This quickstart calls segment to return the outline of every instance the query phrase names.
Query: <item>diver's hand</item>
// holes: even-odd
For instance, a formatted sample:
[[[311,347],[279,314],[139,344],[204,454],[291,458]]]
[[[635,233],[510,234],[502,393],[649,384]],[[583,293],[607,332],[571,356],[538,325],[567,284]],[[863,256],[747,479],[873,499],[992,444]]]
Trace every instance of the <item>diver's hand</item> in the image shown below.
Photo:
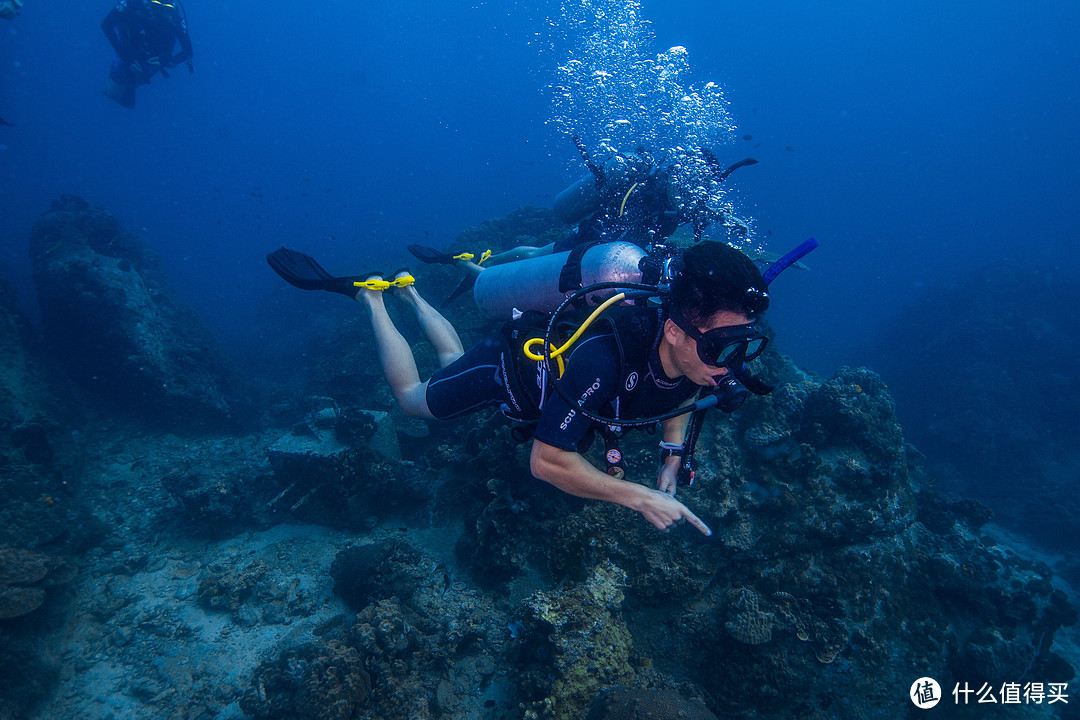
[[[667,531],[673,527],[688,521],[706,536],[711,536],[711,530],[695,515],[684,505],[665,492],[654,490],[646,489],[647,494],[636,509],[652,524],[660,530]]]
[[[672,456],[663,461],[659,473],[657,484],[658,490],[672,496],[676,494],[679,471],[682,457],[678,456]]]

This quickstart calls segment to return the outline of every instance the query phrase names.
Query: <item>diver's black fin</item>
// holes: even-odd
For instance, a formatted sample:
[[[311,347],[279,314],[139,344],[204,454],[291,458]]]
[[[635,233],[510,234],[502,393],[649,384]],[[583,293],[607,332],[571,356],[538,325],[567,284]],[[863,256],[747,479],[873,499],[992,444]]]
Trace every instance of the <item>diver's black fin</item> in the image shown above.
[[[426,263],[432,263],[452,265],[455,261],[454,256],[450,254],[444,254],[433,248],[416,244],[411,244],[407,246],[407,250],[418,259]]]
[[[267,262],[276,273],[294,287],[307,290],[324,290],[342,294],[351,298],[355,297],[358,290],[353,284],[354,278],[332,276],[320,266],[314,258],[303,253],[283,247],[266,256]]]
[[[464,293],[472,289],[476,281],[477,275],[470,274],[464,278],[445,300],[442,302],[441,307],[445,308],[454,300]]]
[[[731,165],[727,168],[718,176],[717,181],[722,182],[733,172],[739,168],[759,163],[757,159],[750,157],[739,161]]]

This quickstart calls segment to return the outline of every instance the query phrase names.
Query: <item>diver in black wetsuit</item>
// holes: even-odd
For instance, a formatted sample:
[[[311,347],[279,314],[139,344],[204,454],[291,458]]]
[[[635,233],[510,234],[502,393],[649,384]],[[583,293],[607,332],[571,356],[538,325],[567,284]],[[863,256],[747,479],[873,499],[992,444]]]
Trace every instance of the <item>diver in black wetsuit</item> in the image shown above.
[[[755,159],[747,158],[725,169],[707,148],[685,151],[664,161],[657,160],[643,147],[632,153],[613,152],[600,166],[592,161],[579,139],[574,139],[591,173],[559,194],[555,201],[555,214],[563,221],[577,226],[561,240],[542,246],[521,245],[496,254],[487,253],[477,262],[471,253],[447,254],[426,246],[408,245],[408,251],[425,263],[454,264],[466,273],[465,279],[443,305],[470,288],[484,267],[568,251],[584,244],[627,241],[646,249],[667,239],[683,224],[692,224],[695,242],[699,241],[705,228],[714,223],[722,223],[734,237],[746,237],[750,231],[748,225],[725,208],[712,208],[701,196],[709,184],[723,182],[734,169],[757,163]]]
[[[571,495],[611,502],[633,509],[662,531],[687,520],[707,536],[711,530],[674,496],[689,415],[679,415],[662,421],[664,450],[656,490],[608,474],[592,466],[579,452],[594,426],[583,411],[624,420],[655,417],[688,404],[701,388],[713,388],[762,352],[767,340],[753,325],[770,301],[765,280],[750,258],[724,243],[706,242],[684,250],[681,272],[673,279],[664,309],[621,309],[631,314],[626,321],[597,322],[574,344],[559,384],[563,392],[554,395],[543,364],[522,357],[521,346],[535,333],[508,323],[494,336],[465,352],[453,326],[418,294],[407,271],[400,271],[389,278],[333,278],[309,257],[283,248],[268,256],[268,262],[288,282],[303,289],[323,289],[353,297],[369,309],[381,367],[401,410],[407,415],[435,419],[447,419],[498,405],[511,419],[537,422],[531,454],[532,473]],[[440,369],[427,381],[422,382],[409,344],[397,330],[385,309],[383,292],[389,288],[414,314],[437,353]],[[577,400],[575,408],[562,395]]]
[[[10,19],[18,15],[23,4],[23,0],[0,0],[0,18],[6,19]]]
[[[136,86],[148,83],[157,72],[168,78],[167,70],[183,62],[188,64],[189,71],[193,72],[192,58],[193,52],[185,15],[178,0],[119,0],[102,22],[102,29],[116,53],[110,72],[110,83],[104,94],[125,107],[134,108]]]

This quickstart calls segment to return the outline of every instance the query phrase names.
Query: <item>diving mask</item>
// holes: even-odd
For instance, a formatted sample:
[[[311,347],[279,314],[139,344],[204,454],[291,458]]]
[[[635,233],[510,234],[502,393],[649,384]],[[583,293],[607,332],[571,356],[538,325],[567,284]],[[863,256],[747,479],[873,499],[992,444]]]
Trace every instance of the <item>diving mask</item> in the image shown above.
[[[753,323],[715,328],[705,332],[700,331],[680,313],[672,308],[668,311],[670,319],[685,333],[697,342],[697,354],[703,363],[712,367],[740,368],[743,364],[760,356],[768,344],[768,337],[758,331]]]

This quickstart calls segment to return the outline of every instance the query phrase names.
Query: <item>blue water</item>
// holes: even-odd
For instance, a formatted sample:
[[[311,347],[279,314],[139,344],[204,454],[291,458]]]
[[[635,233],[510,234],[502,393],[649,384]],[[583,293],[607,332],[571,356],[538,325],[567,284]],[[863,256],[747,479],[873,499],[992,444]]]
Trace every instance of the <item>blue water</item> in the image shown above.
[[[35,218],[60,193],[75,193],[109,209],[162,256],[179,295],[200,312],[225,343],[250,349],[261,340],[245,332],[252,319],[288,296],[261,257],[282,244],[306,250],[341,272],[402,265],[405,243],[446,244],[462,229],[526,204],[543,205],[583,171],[576,152],[557,123],[550,85],[570,49],[558,2],[433,2],[280,4],[188,1],[196,73],[181,68],[141,89],[133,112],[101,96],[112,52],[97,26],[112,4],[28,1],[19,18],[0,22],[0,114],[16,127],[0,127],[0,275],[16,284],[24,311],[35,314],[25,243]],[[751,155],[761,162],[732,175],[733,194],[768,250],[783,252],[811,235],[823,244],[807,261],[812,272],[788,272],[776,283],[772,316],[781,348],[803,366],[828,374],[903,307],[909,295],[985,261],[1033,254],[1050,264],[1074,265],[1080,229],[1080,136],[1080,5],[1054,0],[1024,2],[667,2],[643,0],[640,15],[651,22],[650,53],[686,46],[694,83],[717,82],[728,99],[735,139],[714,148],[725,163]]]

